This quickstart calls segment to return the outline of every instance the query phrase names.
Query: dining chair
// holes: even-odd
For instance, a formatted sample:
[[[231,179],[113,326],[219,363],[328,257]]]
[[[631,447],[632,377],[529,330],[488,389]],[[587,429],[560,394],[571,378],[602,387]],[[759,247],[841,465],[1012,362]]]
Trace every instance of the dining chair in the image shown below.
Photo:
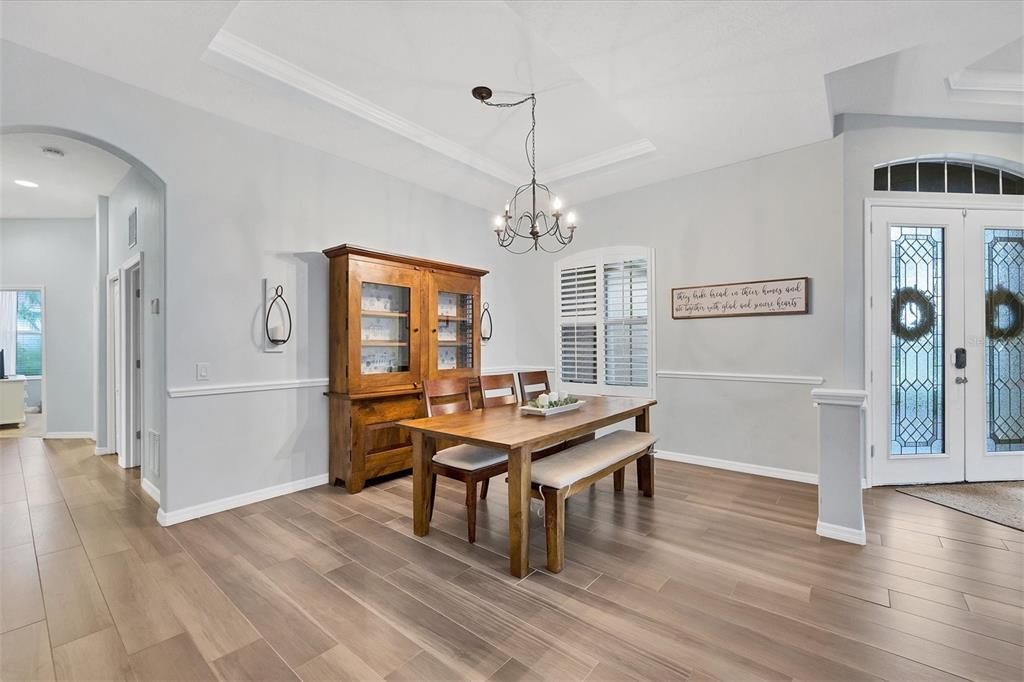
[[[518,404],[519,400],[516,393],[515,377],[512,373],[495,375],[483,375],[479,377],[480,391],[484,409]],[[489,486],[489,479],[484,479],[481,486],[480,499],[486,499]],[[493,395],[487,396],[490,391]]]
[[[484,375],[479,378],[483,407],[486,408],[517,404],[519,400],[516,393],[515,378],[512,373],[495,375]],[[493,392],[496,394],[489,397],[487,392]]]
[[[551,389],[547,371],[541,370],[539,371],[527,371],[519,373],[520,393],[521,400],[524,405],[543,393],[549,393]]]
[[[485,498],[489,478],[506,473],[508,468],[507,453],[468,444],[459,444],[438,451],[433,457],[431,465],[430,491],[428,505],[428,519],[432,517],[437,485],[437,475],[464,482],[466,490],[468,537],[470,543],[475,543],[476,529],[477,483],[483,482],[480,498]],[[466,412],[473,410],[473,402],[468,378],[426,380],[423,386],[424,400],[428,417]]]

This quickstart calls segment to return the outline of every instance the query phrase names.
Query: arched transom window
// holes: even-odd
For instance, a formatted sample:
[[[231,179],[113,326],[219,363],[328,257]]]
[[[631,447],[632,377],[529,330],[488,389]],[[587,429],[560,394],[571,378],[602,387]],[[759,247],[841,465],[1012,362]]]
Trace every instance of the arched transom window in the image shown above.
[[[925,192],[990,195],[1024,195],[1024,165],[1004,159],[974,155],[942,154],[896,160],[874,166],[874,191]]]

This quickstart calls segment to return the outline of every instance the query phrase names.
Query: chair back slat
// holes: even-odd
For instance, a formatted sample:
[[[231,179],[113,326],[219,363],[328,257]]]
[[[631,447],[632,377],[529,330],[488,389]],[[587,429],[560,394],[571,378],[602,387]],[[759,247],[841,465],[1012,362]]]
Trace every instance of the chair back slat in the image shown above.
[[[473,407],[468,378],[454,378],[452,379],[436,379],[424,381],[423,391],[427,415],[432,416],[471,411]]]
[[[535,398],[541,394],[550,392],[550,385],[547,371],[542,370],[538,371],[519,372],[520,392],[523,404]]]
[[[479,378],[483,407],[488,408],[519,403],[515,388],[515,378],[512,373],[495,375],[484,375]]]

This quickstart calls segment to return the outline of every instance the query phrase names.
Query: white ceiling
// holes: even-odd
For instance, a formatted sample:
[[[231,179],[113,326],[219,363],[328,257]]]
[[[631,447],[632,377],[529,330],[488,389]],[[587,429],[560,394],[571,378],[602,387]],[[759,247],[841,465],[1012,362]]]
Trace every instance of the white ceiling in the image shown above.
[[[529,179],[521,145],[530,120],[527,108],[497,110],[481,106],[468,95],[474,85],[490,85],[501,99],[538,93],[537,173],[570,203],[830,138],[834,113],[864,113],[1021,121],[1024,110],[1006,91],[994,94],[958,88],[966,75],[999,71],[1012,88],[1024,20],[1024,3],[1016,2],[371,2],[30,2],[7,0],[2,5],[2,37],[185,103],[333,153],[480,206],[499,207],[514,184]]]
[[[130,166],[120,159],[92,145],[61,136],[32,133],[8,133],[0,136],[0,218],[89,218],[95,215],[97,196],[109,194],[129,170]],[[42,147],[56,147],[65,153],[60,159],[42,153]],[[27,188],[14,184],[16,179],[27,180],[38,184],[39,188]]]

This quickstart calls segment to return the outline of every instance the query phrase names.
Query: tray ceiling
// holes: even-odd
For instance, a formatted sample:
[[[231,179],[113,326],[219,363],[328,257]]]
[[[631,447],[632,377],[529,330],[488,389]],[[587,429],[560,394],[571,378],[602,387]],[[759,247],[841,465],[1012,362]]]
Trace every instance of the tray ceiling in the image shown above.
[[[191,105],[332,153],[492,210],[504,200],[511,186],[529,179],[522,144],[529,125],[529,109],[497,110],[483,107],[468,95],[474,85],[487,84],[503,99],[538,92],[537,174],[572,203],[830,138],[834,113],[871,113],[1020,121],[1022,107],[957,97],[946,85],[951,74],[971,66],[1013,62],[1013,48],[997,52],[1020,37],[1024,6],[1016,2],[763,2],[759,3],[495,2],[370,2],[39,3],[8,0],[1,5],[3,38]],[[895,93],[880,90],[916,77],[928,86]]]

